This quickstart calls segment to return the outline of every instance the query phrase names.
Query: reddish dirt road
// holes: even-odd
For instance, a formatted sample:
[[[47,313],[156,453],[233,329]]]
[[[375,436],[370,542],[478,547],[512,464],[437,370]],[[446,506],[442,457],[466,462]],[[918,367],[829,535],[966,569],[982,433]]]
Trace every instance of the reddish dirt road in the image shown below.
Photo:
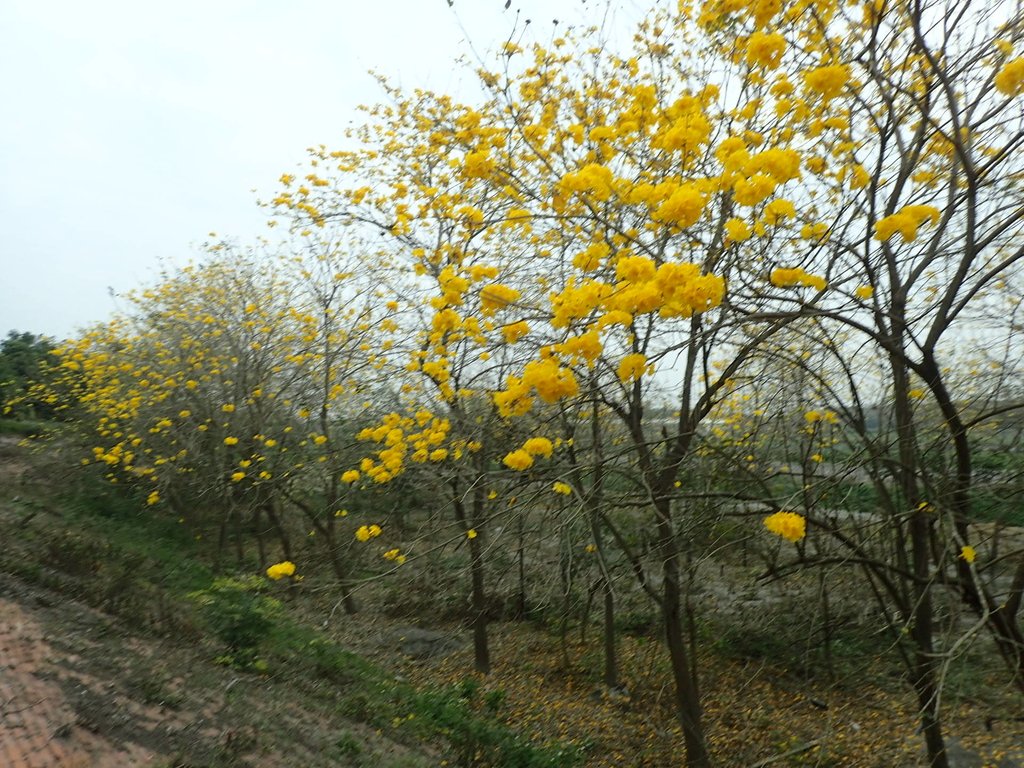
[[[159,757],[135,743],[115,744],[83,727],[77,714],[67,701],[58,680],[67,673],[53,661],[53,650],[45,638],[41,625],[17,604],[0,598],[0,764],[6,768],[128,768],[154,764]]]

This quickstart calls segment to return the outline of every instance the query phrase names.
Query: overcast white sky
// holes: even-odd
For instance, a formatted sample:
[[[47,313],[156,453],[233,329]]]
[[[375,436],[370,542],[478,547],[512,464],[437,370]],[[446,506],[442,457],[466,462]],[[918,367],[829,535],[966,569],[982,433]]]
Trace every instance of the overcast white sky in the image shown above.
[[[472,46],[482,54],[495,49],[512,32],[516,10],[532,21],[528,38],[550,39],[552,18],[562,25],[599,22],[608,0],[513,0],[509,10],[498,0],[394,0],[293,0],[287,3],[258,0],[184,0],[166,4],[105,0],[3,0],[0,4],[0,298],[0,336],[12,328],[61,337],[110,314],[117,304],[108,293],[129,290],[154,279],[162,259],[184,264],[210,231],[247,242],[266,232],[264,214],[255,206],[256,193],[273,191],[279,176],[303,160],[306,146],[337,143],[346,125],[359,119],[355,106],[380,101],[381,93],[367,70],[372,68],[404,86],[468,93],[473,77],[452,63]],[[611,24],[626,33],[646,2],[614,1]]]

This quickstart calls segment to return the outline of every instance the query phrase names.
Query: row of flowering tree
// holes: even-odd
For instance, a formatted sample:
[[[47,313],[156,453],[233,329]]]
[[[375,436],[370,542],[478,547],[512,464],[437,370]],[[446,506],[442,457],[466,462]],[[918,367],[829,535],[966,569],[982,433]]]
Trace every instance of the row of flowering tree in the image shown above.
[[[131,299],[134,310],[59,350],[65,387],[78,393],[78,418],[95,437],[91,458],[112,480],[142,484],[150,504],[215,514],[222,542],[271,529],[284,560],[301,559],[292,539],[298,528],[313,533],[351,611],[357,545],[383,535],[386,569],[463,545],[476,668],[490,670],[488,566],[497,550],[517,550],[524,596],[526,548],[543,558],[562,531],[584,545],[604,607],[605,683],[616,686],[615,601],[627,575],[658,607],[689,766],[712,764],[699,693],[694,607],[688,592],[696,558],[706,557],[710,519],[729,515],[797,545],[771,568],[775,573],[840,564],[862,572],[908,668],[931,766],[948,766],[941,725],[941,679],[958,635],[937,641],[936,596],[955,591],[988,629],[1019,684],[1024,682],[1024,637],[1019,620],[1024,574],[1021,552],[980,560],[973,461],[985,445],[979,438],[1020,406],[1019,261],[1023,255],[1020,162],[1024,60],[1013,55],[1023,21],[1000,4],[987,9],[970,0],[858,4],[715,1],[653,12],[637,30],[632,50],[616,53],[595,29],[524,48],[511,42],[479,73],[480,97],[464,105],[443,94],[393,89],[341,149],[314,148],[303,174],[287,174],[268,206],[298,245],[283,260],[225,251]],[[384,520],[346,520],[347,510],[401,483],[427,489],[435,509],[430,536],[400,541]],[[875,506],[863,521],[837,514],[838,491],[850,481],[873,489]],[[970,363],[992,374],[962,376],[965,339],[984,341]],[[579,570],[558,551],[563,582]]]
[[[967,426],[986,420],[952,390],[939,358],[978,327],[975,312],[1014,298],[1005,292],[1021,254],[1018,166],[1024,62],[1012,55],[1021,20],[968,3],[795,3],[711,3],[653,15],[639,28],[634,51],[617,56],[591,34],[524,49],[507,43],[498,69],[479,72],[487,97],[469,106],[432,93],[392,94],[392,105],[371,112],[372,124],[354,135],[367,149],[315,153],[312,185],[283,193],[274,203],[303,225],[376,226],[391,257],[421,278],[407,295],[425,323],[410,368],[423,378],[409,393],[408,409],[427,403],[466,425],[469,401],[492,411],[485,423],[523,423],[535,434],[518,448],[498,429],[463,484],[452,485],[455,508],[472,499],[467,533],[483,530],[485,474],[495,456],[512,472],[528,472],[602,412],[618,420],[624,437],[614,462],[590,461],[593,483],[586,494],[579,473],[557,482],[593,510],[600,528],[616,532],[600,502],[601,472],[609,470],[630,476],[653,538],[658,577],[636,558],[634,572],[660,605],[690,765],[708,765],[692,654],[685,641],[680,566],[691,517],[682,491],[704,424],[740,386],[756,387],[753,375],[766,354],[785,360],[781,343],[829,347],[836,363],[809,369],[812,388],[830,408],[807,406],[804,425],[813,435],[842,417],[859,429],[886,514],[889,555],[868,554],[837,525],[828,530],[865,569],[909,632],[908,662],[932,765],[946,765],[939,718],[941,656],[934,645],[933,591],[939,583],[957,586],[988,623],[1009,662],[1020,667],[1019,588],[1003,603],[980,587],[970,539],[971,451]],[[956,460],[951,483],[928,483],[913,407],[922,396],[934,399]],[[782,511],[783,500],[764,494],[771,528],[792,541],[805,538],[805,515]],[[891,442],[880,445],[855,406],[866,397],[892,407]],[[868,378],[856,362],[865,352],[883,365]],[[550,416],[554,406],[576,418],[567,425]],[[991,407],[1009,406],[990,391]],[[390,445],[378,457],[395,459]]]

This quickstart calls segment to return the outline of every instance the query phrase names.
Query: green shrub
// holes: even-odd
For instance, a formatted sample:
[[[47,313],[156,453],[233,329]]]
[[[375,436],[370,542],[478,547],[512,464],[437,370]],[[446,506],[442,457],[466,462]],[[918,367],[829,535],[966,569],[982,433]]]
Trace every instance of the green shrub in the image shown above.
[[[262,665],[258,658],[258,649],[272,629],[280,615],[280,602],[261,594],[266,585],[262,578],[254,576],[242,578],[217,578],[209,588],[190,593],[190,597],[198,604],[203,621],[209,630],[228,647],[229,655],[220,658],[227,664],[243,669],[260,669]]]
[[[474,706],[480,683],[468,678],[460,684],[442,690],[416,694],[411,701],[413,710],[420,722],[444,736],[454,751],[456,764],[464,768],[499,766],[503,768],[566,768],[580,764],[582,757],[580,749],[555,746],[537,746]],[[484,706],[489,710],[500,703],[500,698],[484,695]]]

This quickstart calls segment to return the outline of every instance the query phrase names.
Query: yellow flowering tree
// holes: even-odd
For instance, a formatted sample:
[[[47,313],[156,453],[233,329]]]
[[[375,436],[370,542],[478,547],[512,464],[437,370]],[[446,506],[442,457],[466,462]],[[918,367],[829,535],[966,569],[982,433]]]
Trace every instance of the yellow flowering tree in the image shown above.
[[[243,562],[248,539],[254,537],[261,563],[269,559],[262,532],[271,531],[288,562],[296,559],[292,541],[299,513],[321,535],[327,557],[344,589],[346,606],[351,608],[344,551],[333,532],[338,522],[333,514],[346,490],[340,476],[349,463],[345,441],[383,362],[364,342],[371,328],[379,346],[381,329],[368,305],[345,296],[353,288],[323,254],[293,276],[294,261],[216,245],[207,261],[166,276],[160,284],[128,296],[129,312],[56,349],[60,372],[81,391],[73,414],[91,448],[83,463],[101,467],[109,481],[141,486],[147,504],[158,510],[166,506],[177,516],[201,528],[215,524],[218,562],[232,539],[239,564]]]
[[[579,398],[584,377],[624,427],[632,466],[646,495],[658,549],[663,589],[658,598],[665,618],[679,711],[693,765],[708,764],[692,663],[684,640],[676,479],[691,450],[697,429],[761,334],[771,334],[787,321],[770,318],[720,370],[705,365],[743,315],[723,306],[727,280],[748,289],[737,294],[759,306],[772,299],[771,262],[762,251],[801,220],[785,191],[797,189],[802,161],[791,136],[760,119],[759,109],[715,83],[714,62],[697,53],[702,42],[685,15],[652,18],[640,32],[635,55],[621,59],[597,49],[581,55],[588,41],[556,40],[551,49],[533,47],[519,68],[515,51],[507,52],[505,70],[480,75],[493,98],[474,110],[433,94],[393,95],[393,104],[373,111],[376,123],[357,133],[371,148],[353,152],[314,151],[311,162],[315,177],[332,176],[321,189],[286,190],[274,202],[302,227],[371,226],[393,245],[381,258],[390,268],[405,259],[409,282],[432,286],[424,340],[411,367],[432,380],[432,396],[452,408],[461,395],[481,392],[466,380],[483,370],[497,416],[511,423]],[[680,415],[660,431],[643,418],[654,392],[664,386]],[[490,366],[453,365],[451,338],[470,338],[495,363]],[[505,453],[502,462],[511,471],[529,471],[539,455],[526,443]],[[370,468],[385,480],[402,464],[399,436]],[[350,181],[371,167],[373,184]],[[819,279],[805,277],[800,286],[820,291]],[[798,250],[785,268],[797,269],[804,254]],[[681,41],[678,52],[669,49],[669,39]]]

